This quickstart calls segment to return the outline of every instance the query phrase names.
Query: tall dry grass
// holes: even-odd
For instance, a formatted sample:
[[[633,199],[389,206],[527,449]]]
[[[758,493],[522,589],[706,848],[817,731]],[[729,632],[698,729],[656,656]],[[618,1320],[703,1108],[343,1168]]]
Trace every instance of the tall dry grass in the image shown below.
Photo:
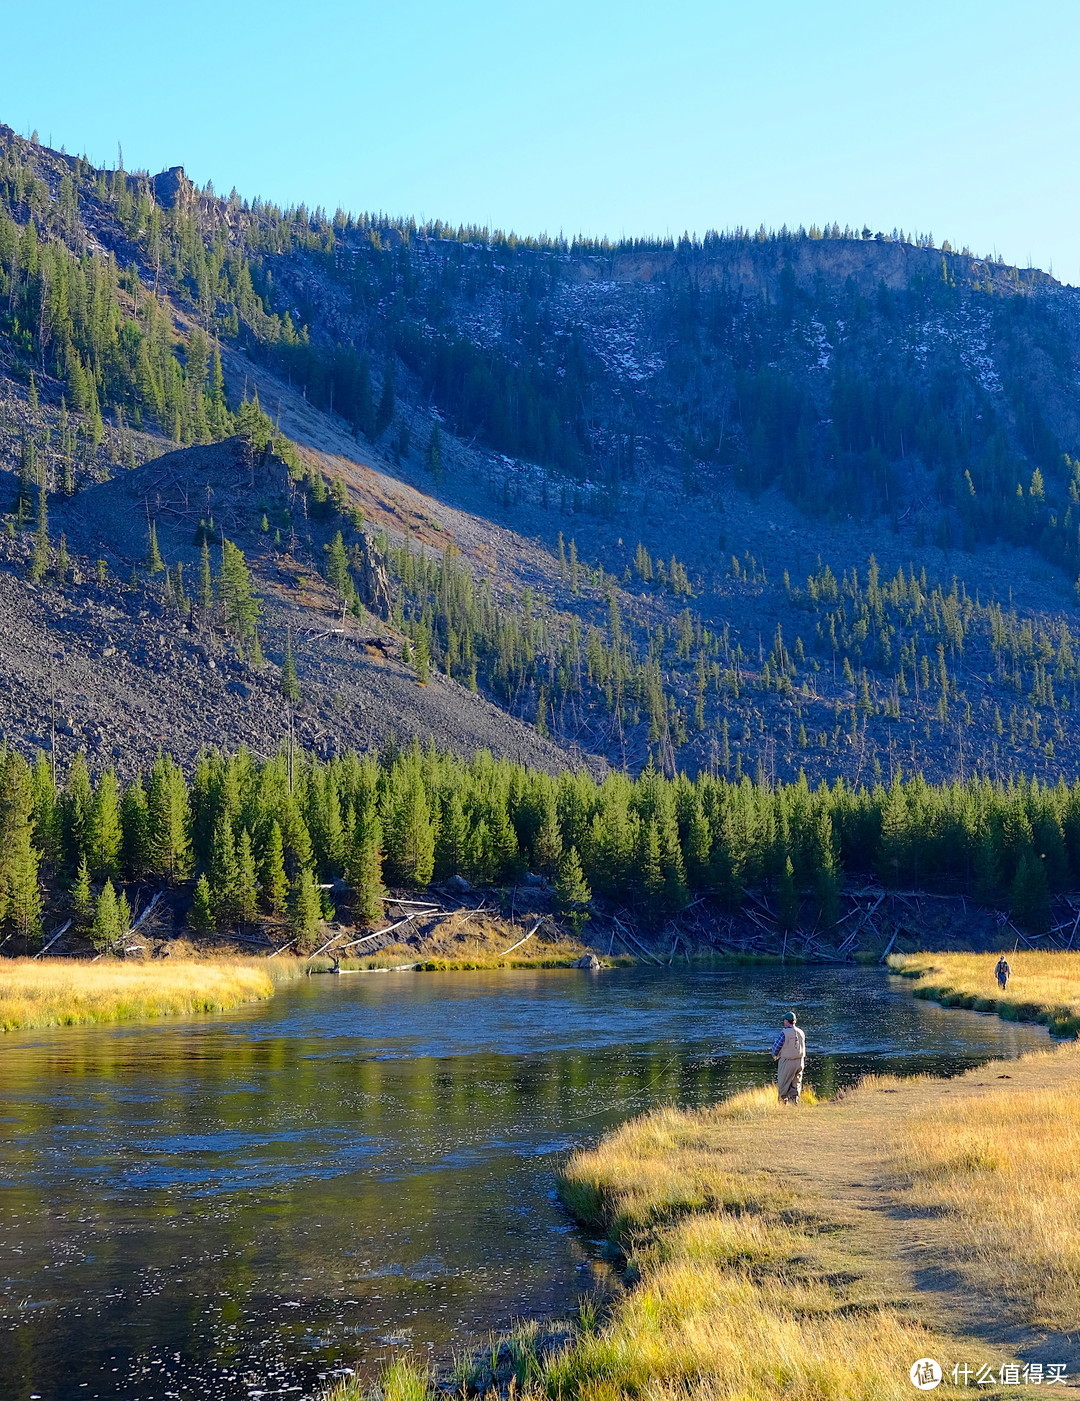
[[[911,1394],[908,1369],[917,1356],[948,1355],[948,1344],[874,1296],[841,1247],[823,1240],[820,1226],[771,1172],[739,1169],[725,1150],[743,1121],[787,1112],[771,1087],[746,1091],[706,1112],[660,1110],[621,1127],[593,1149],[573,1156],[562,1173],[561,1194],[579,1219],[604,1230],[628,1252],[640,1282],[617,1304],[608,1322],[581,1337],[544,1368],[544,1392],[571,1401],[622,1401],[628,1397],[795,1401],[877,1401]]]
[[[5,1031],[222,1011],[272,996],[276,985],[298,975],[304,970],[292,963],[227,961],[164,961],[145,964],[99,961],[0,959],[0,1028]]]
[[[1007,1020],[1037,1021],[1047,1025],[1053,1034],[1061,1036],[1080,1036],[1080,951],[1040,951],[1026,950],[1006,954],[1013,974],[1004,993],[999,989],[993,974],[998,954],[934,953],[891,956],[889,963],[893,972],[914,980],[913,994],[951,1006],[996,1013]]]
[[[1018,1066],[1016,1083],[999,1082],[991,1095],[949,1096],[926,1111],[906,1117],[896,1159],[909,1184],[904,1197],[911,1204],[947,1215],[951,1253],[974,1288],[1009,1301],[1033,1325],[1072,1330],[1080,1313],[1080,1055],[1072,1047],[1044,1057],[1028,1058]],[[1019,1073],[1033,1061],[1057,1062],[1053,1069],[1061,1072],[1061,1056],[1068,1056],[1074,1073],[1054,1076],[1057,1082],[1042,1086],[1025,1084]]]

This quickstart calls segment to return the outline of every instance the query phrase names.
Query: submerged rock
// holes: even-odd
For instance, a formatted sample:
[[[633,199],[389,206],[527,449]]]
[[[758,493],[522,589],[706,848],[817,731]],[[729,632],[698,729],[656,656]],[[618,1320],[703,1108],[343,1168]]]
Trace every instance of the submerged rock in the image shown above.
[[[589,953],[579,958],[573,966],[579,969],[585,969],[591,971],[596,971],[600,970],[602,966],[595,954]]]

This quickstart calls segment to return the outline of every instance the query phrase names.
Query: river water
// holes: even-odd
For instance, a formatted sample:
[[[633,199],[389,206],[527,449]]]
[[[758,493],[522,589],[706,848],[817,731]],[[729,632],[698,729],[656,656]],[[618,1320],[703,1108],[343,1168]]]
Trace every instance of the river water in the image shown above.
[[[517,1319],[557,1314],[605,1282],[601,1252],[574,1229],[553,1195],[553,1172],[565,1153],[642,1109],[661,1103],[698,1105],[773,1076],[766,1048],[784,1008],[796,1007],[811,1047],[807,1081],[826,1094],[871,1070],[948,1072],[1048,1043],[1043,1031],[913,1000],[900,984],[872,970],[750,968],[709,971],[614,970],[597,975],[568,970],[314,977],[235,1014],[142,1025],[67,1029],[3,1037],[0,1061],[0,1401],[107,1399],[111,1401],[232,1401],[252,1397],[308,1398],[343,1366],[369,1373],[402,1346],[439,1360]]]

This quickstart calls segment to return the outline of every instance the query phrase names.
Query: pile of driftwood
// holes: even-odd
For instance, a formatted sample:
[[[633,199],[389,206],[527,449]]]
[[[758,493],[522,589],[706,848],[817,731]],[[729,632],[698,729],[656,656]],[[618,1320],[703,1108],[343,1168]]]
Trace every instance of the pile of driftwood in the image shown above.
[[[417,900],[387,895],[383,897],[388,924],[354,938],[352,930],[338,930],[309,956],[309,960],[322,956],[335,958],[371,955],[400,942],[403,928],[427,938],[443,924],[456,922],[458,931],[464,928],[472,917],[485,913],[507,919],[499,899],[489,904],[489,899],[495,892],[472,889],[466,882],[450,883],[444,886],[430,886],[427,899]],[[504,949],[494,951],[495,956],[504,956],[522,947],[538,933],[549,917],[541,915],[523,935]],[[514,924],[516,916],[512,905],[508,922]],[[274,951],[283,952],[294,941]]]
[[[666,926],[658,941],[667,948],[650,946],[641,932],[635,930],[632,916],[624,909],[609,916],[609,953],[618,945],[635,956],[658,965],[669,965],[680,952],[689,955],[691,949],[712,949],[719,953],[740,954],[768,953],[833,962],[847,961],[868,933],[884,943],[885,937],[874,920],[887,893],[882,887],[846,892],[841,902],[849,907],[831,927],[784,927],[767,894],[748,892],[738,914],[719,912],[706,895],[700,896]]]
[[[608,924],[609,952],[617,946],[656,965],[668,965],[679,955],[710,948],[720,953],[750,955],[762,953],[828,962],[847,962],[861,949],[879,950],[883,963],[899,939],[927,926],[928,909],[938,902],[956,902],[958,918],[978,915],[1009,931],[1015,947],[1080,950],[1080,895],[1057,896],[1052,906],[1052,926],[1042,933],[1021,930],[1004,911],[987,909],[961,894],[888,889],[873,882],[844,892],[840,898],[841,913],[834,923],[786,927],[770,895],[748,891],[737,914],[719,911],[706,894],[697,899],[653,937],[635,929],[632,914],[620,909],[603,920],[594,919],[593,926]]]

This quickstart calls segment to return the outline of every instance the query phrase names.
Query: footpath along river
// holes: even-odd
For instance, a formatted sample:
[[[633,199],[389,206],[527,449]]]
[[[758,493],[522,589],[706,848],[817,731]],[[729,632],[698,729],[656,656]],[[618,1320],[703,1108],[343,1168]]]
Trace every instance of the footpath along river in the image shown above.
[[[809,1084],[827,1094],[870,1071],[951,1073],[985,1060],[1048,1045],[1045,1031],[924,1003],[875,970],[770,967],[715,970],[513,971],[313,977],[239,1013],[179,1021],[6,1035],[0,1046],[0,1400],[231,1401],[252,1397],[310,1397],[342,1364],[370,1372],[402,1345],[441,1361],[517,1319],[555,1315],[604,1282],[600,1254],[568,1222],[553,1194],[553,1172],[565,1152],[656,1103],[700,1105],[772,1076],[765,1050],[784,1008],[795,1007],[810,1040]]]

